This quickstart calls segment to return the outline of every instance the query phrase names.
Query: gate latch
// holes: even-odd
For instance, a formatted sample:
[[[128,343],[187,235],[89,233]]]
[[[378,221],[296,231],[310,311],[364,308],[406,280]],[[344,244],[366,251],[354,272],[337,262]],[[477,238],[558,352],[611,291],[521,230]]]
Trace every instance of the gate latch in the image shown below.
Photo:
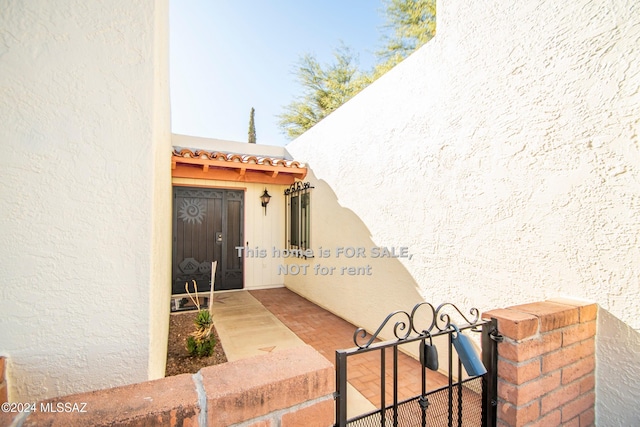
[[[497,329],[495,329],[489,333],[489,337],[496,342],[500,343],[504,341],[504,336],[499,333]]]

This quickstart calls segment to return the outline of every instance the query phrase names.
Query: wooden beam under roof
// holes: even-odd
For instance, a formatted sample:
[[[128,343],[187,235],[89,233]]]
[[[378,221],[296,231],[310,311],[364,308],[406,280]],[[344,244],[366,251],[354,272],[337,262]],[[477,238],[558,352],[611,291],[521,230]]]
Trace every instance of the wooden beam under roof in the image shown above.
[[[233,160],[183,157],[173,155],[172,160],[172,177],[190,178],[248,182],[282,184],[289,185],[298,180],[304,179],[307,174],[307,168],[298,166],[297,161],[294,166],[289,166],[284,162],[268,162],[276,165],[255,163],[254,159],[250,162],[241,161],[238,157],[231,157]]]

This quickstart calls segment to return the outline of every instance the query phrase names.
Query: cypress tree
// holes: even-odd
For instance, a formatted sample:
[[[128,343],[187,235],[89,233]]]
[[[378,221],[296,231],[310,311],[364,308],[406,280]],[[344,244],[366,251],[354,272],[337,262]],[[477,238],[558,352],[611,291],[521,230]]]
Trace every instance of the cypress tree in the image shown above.
[[[256,132],[254,118],[255,113],[255,109],[253,107],[251,108],[249,124],[248,137],[248,143],[252,143],[255,144],[256,142]]]

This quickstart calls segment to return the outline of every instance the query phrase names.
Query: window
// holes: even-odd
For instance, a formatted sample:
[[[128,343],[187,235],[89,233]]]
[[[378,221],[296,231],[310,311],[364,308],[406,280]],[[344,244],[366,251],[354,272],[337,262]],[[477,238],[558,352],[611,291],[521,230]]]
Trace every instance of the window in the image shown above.
[[[299,249],[303,250],[310,249],[310,191],[313,187],[309,183],[295,182],[285,192],[286,206],[286,221],[287,245],[289,249]]]

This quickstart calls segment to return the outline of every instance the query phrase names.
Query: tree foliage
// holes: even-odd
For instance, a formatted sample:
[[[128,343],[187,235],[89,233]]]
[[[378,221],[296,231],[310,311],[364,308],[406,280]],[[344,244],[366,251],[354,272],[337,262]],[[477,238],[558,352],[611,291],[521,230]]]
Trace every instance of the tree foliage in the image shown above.
[[[285,111],[280,116],[279,125],[290,138],[295,138],[313,126],[361,90],[367,84],[367,80],[357,67],[357,59],[348,48],[342,46],[334,51],[334,60],[331,64],[325,65],[320,64],[313,55],[306,54],[298,61],[296,73],[297,78],[303,89],[302,95],[285,107]]]
[[[254,117],[255,115],[255,110],[252,106],[250,113],[249,127],[248,134],[248,143],[256,143],[256,133]]]
[[[358,69],[357,59],[344,44],[334,51],[334,62],[324,65],[319,63],[314,56],[307,54],[301,57],[297,64],[296,77],[302,89],[302,95],[283,108],[284,112],[279,115],[279,126],[289,138],[295,138],[313,126],[430,39],[435,35],[435,22],[436,0],[385,0],[386,28],[389,34],[384,37],[384,47],[377,53],[378,63],[371,71],[365,72]]]
[[[385,36],[385,46],[377,55],[385,60],[394,59],[403,59],[435,36],[436,26],[436,0],[386,0],[386,6],[385,13],[387,21],[385,27],[391,32]]]

